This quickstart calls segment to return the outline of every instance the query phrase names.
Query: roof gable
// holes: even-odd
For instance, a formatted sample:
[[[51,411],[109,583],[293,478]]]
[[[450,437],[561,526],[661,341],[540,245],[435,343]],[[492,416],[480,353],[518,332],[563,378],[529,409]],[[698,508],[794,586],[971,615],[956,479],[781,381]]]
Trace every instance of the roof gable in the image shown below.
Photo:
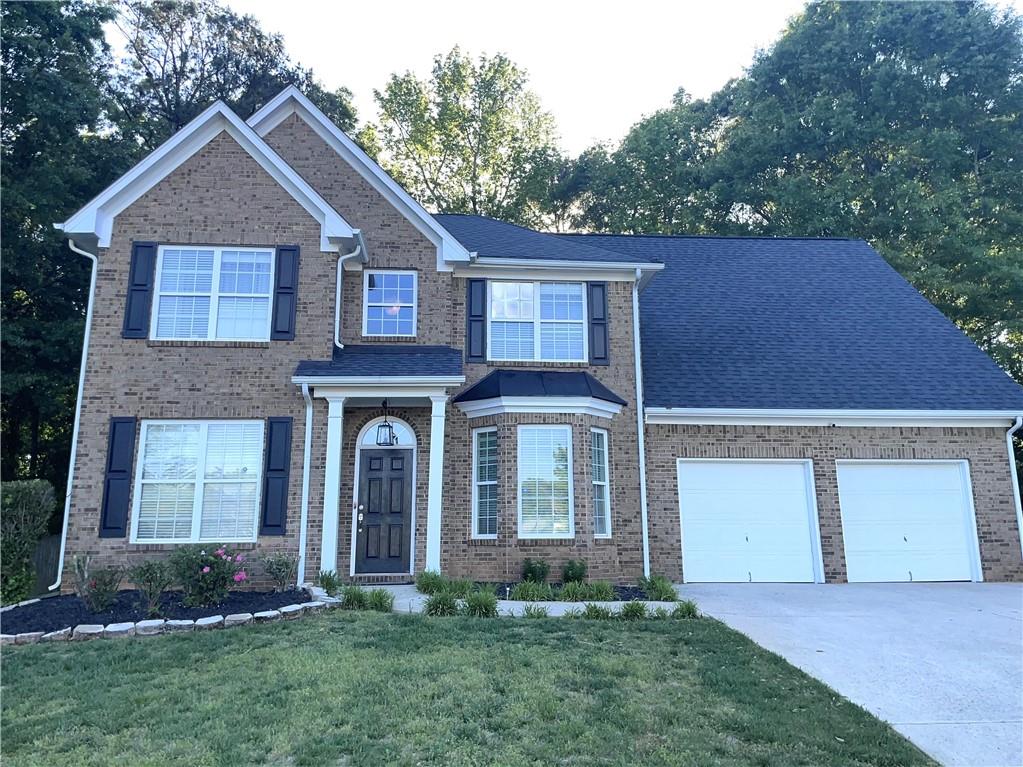
[[[218,101],[209,107],[64,222],[56,226],[83,246],[109,248],[114,218],[222,132],[226,132],[321,225],[321,249],[325,251],[339,251],[341,241],[353,241],[356,231],[319,194],[223,102]]]

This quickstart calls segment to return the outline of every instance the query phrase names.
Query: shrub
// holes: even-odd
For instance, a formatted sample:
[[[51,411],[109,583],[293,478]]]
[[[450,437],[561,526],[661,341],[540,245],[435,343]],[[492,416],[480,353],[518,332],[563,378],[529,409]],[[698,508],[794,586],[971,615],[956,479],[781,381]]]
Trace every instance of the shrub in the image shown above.
[[[226,599],[231,586],[240,584],[248,578],[244,568],[244,555],[230,551],[226,546],[220,546],[208,552],[206,546],[192,545],[179,547],[173,551],[170,557],[170,564],[176,579],[183,589],[184,595],[184,603],[189,606],[209,606],[218,604]]]
[[[369,592],[367,598],[367,606],[369,610],[388,613],[393,611],[394,595],[389,591],[385,589],[374,589]]]
[[[642,577],[638,585],[648,600],[657,601],[673,602],[677,600],[677,592],[669,579],[663,576]]]
[[[24,600],[29,596],[34,582],[32,558],[39,541],[46,531],[49,519],[55,509],[55,494],[52,486],[47,480],[31,480],[4,482],[0,494],[0,574],[0,604],[10,604]]]
[[[456,579],[448,581],[443,588],[459,599],[464,599],[475,590],[475,584],[472,580],[466,579]]]
[[[662,606],[658,606],[651,612],[650,617],[654,619],[658,619],[661,620],[670,618],[671,614],[666,608]]]
[[[147,616],[154,616],[159,615],[161,598],[174,582],[174,576],[169,564],[163,561],[152,560],[139,563],[128,570],[128,578],[140,592]]]
[[[424,610],[425,614],[429,616],[450,616],[457,615],[458,611],[458,603],[456,598],[450,591],[440,591],[429,596],[426,602]]]
[[[493,618],[498,616],[496,595],[492,591],[484,589],[479,589],[468,594],[465,599],[464,610],[464,614],[472,617],[485,618]]]
[[[521,601],[551,601],[554,597],[553,589],[549,584],[530,581],[524,581],[512,587],[510,594],[510,599]]]
[[[597,601],[613,601],[617,599],[617,594],[613,585],[606,581],[595,581],[587,584],[588,594],[587,599]]]
[[[527,558],[523,561],[522,570],[522,576],[524,581],[539,583],[544,583],[547,579],[550,568],[548,564],[542,560]]]
[[[562,601],[578,602],[583,601],[614,601],[617,595],[612,585],[604,580],[590,583],[568,582],[557,593],[556,598]]]
[[[342,587],[340,591],[341,604],[341,608],[347,610],[362,610],[367,609],[369,602],[367,591],[357,584],[349,584]]]
[[[576,582],[565,583],[558,591],[556,596],[558,600],[572,602],[585,601],[588,597],[589,590],[587,584]]]
[[[682,600],[676,605],[670,616],[675,619],[694,619],[699,617],[699,612],[695,603],[690,600]]]
[[[416,579],[416,586],[418,591],[423,594],[430,595],[437,593],[445,588],[447,580],[444,576],[435,571],[426,570],[420,573]]]
[[[123,570],[119,568],[92,568],[91,563],[91,557],[87,556],[76,555],[73,562],[75,578],[75,592],[84,601],[91,612],[95,613],[104,611],[112,605],[116,597],[123,575]]]
[[[297,575],[298,557],[282,552],[267,555],[261,560],[266,573],[275,584],[275,590],[281,592],[286,591],[296,579]]]
[[[341,588],[341,580],[336,571],[331,570],[329,571],[324,570],[319,573],[317,581],[319,586],[325,590],[329,596],[336,596]]]
[[[562,568],[562,579],[564,583],[577,582],[585,582],[588,569],[587,563],[583,560],[568,560]]]
[[[615,617],[614,611],[610,608],[605,606],[593,604],[586,604],[581,613],[581,617],[589,619],[608,620]]]
[[[548,609],[545,605],[533,604],[526,604],[524,611],[524,616],[528,618],[544,618],[548,617]]]
[[[624,604],[620,611],[620,617],[625,620],[637,620],[647,618],[647,610],[645,602],[639,601],[629,601]]]

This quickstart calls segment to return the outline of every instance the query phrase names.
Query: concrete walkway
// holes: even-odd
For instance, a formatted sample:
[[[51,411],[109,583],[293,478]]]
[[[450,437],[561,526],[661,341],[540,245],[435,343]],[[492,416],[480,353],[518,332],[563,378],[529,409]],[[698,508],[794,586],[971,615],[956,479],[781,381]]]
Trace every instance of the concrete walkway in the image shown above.
[[[681,596],[694,600],[701,610],[735,628],[884,720],[941,763],[974,767],[1018,767],[1023,764],[1023,584],[919,584],[694,584],[679,586]]]
[[[547,607],[548,617],[560,617],[571,611],[581,610],[585,606],[586,602],[567,602],[555,601],[529,602],[506,600],[498,600],[497,607],[500,616],[523,616],[526,604],[535,604]],[[414,585],[382,586],[395,595],[394,611],[401,613],[422,613],[428,597],[419,593]],[[662,606],[669,610],[673,609],[677,603],[663,602],[647,602],[648,609],[652,610]],[[599,604],[617,611],[626,603],[622,601],[600,602]]]

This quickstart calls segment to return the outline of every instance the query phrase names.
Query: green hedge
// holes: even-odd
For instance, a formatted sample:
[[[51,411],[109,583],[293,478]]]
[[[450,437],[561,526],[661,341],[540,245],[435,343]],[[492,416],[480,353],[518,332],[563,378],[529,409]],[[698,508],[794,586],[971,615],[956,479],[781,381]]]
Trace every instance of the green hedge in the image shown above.
[[[56,501],[53,486],[46,480],[37,479],[5,482],[0,485],[0,576],[0,603],[9,604],[20,601],[28,597],[34,581],[32,558],[39,541],[46,532],[49,519],[54,510]]]

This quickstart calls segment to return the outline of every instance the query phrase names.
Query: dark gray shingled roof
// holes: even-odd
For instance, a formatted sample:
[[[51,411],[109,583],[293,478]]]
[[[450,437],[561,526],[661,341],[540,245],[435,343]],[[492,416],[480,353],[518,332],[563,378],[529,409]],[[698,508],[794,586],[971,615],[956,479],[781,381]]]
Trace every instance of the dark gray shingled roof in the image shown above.
[[[325,361],[301,361],[295,372],[296,377],[317,376],[430,376],[449,377],[462,375],[462,354],[460,350],[445,346],[407,345],[347,345],[342,349],[334,348],[333,359]]]
[[[1023,389],[863,241],[843,239],[731,238],[664,236],[557,235],[566,242],[585,243],[618,253],[626,259],[648,258],[664,262],[665,266],[640,295],[645,404],[649,407],[803,409],[1006,410],[1023,414]]]
[[[466,248],[484,258],[560,260],[586,262],[647,262],[651,259],[641,254],[624,260],[620,253],[603,249],[580,240],[567,239],[535,231],[516,225],[482,216],[462,214],[439,214],[434,217]]]
[[[478,401],[500,397],[591,397],[625,406],[627,402],[588,373],[581,371],[549,371],[507,370],[497,369],[453,398],[454,402]]]

